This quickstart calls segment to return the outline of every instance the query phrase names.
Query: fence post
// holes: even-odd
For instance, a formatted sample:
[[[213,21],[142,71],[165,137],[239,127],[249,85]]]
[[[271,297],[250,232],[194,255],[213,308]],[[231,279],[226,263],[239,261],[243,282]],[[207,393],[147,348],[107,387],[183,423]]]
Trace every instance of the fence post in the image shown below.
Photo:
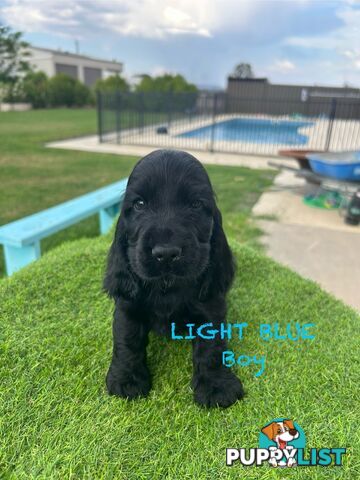
[[[329,123],[326,138],[325,147],[325,151],[329,150],[332,132],[334,120],[336,115],[337,102],[336,98],[332,98],[330,115],[329,118]]]
[[[103,141],[102,122],[102,96],[100,91],[98,89],[97,92],[97,111],[98,127],[98,131],[99,143],[102,143]]]
[[[217,95],[215,92],[213,95],[213,102],[212,115],[211,134],[210,148],[210,152],[214,152],[215,128],[216,130],[216,120],[217,100]]]
[[[116,140],[117,144],[120,144],[121,137],[120,134],[121,130],[120,117],[120,109],[121,99],[121,95],[119,90],[117,90],[115,96],[115,104],[116,112],[115,110],[116,118]]]
[[[167,120],[168,125],[167,128],[170,129],[172,120],[172,107],[173,109],[172,100],[172,91],[170,91],[167,96],[168,98],[168,122]]]
[[[144,111],[145,107],[144,96],[144,92],[140,92],[139,106],[140,108],[140,133],[143,134],[144,132]]]

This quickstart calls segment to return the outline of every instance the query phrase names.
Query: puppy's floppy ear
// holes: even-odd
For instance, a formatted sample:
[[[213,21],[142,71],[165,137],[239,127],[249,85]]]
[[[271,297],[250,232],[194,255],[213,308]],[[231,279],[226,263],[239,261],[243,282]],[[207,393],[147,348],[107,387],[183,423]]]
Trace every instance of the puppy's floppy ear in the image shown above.
[[[104,289],[110,297],[115,298],[122,297],[128,300],[135,298],[139,291],[139,287],[135,277],[129,266],[126,254],[126,246],[127,242],[124,223],[120,215],[116,228],[115,236],[108,255],[107,266],[106,272],[103,284]]]
[[[272,423],[263,428],[262,428],[261,432],[265,434],[270,440],[273,440],[275,437],[275,432],[274,434],[275,427],[274,429],[275,425],[273,421]]]
[[[288,426],[290,430],[296,430],[296,429],[292,420],[286,419],[288,420],[284,420],[283,423]]]
[[[235,273],[235,262],[222,227],[222,217],[219,209],[216,207],[215,213],[213,218],[214,222],[213,231],[211,239],[211,246],[209,266],[205,273],[205,277],[201,286],[199,296],[199,300],[204,301],[209,297],[218,294],[225,294],[230,287]]]

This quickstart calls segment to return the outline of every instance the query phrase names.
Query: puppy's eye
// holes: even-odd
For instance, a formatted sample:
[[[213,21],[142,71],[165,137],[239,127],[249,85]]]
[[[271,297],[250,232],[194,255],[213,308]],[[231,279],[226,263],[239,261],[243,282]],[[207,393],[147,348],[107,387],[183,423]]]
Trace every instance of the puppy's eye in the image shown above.
[[[191,208],[196,209],[200,209],[203,205],[203,204],[200,200],[196,200],[191,203]]]
[[[138,199],[134,201],[133,206],[135,210],[139,211],[144,209],[146,204],[145,205],[145,201],[141,199]]]

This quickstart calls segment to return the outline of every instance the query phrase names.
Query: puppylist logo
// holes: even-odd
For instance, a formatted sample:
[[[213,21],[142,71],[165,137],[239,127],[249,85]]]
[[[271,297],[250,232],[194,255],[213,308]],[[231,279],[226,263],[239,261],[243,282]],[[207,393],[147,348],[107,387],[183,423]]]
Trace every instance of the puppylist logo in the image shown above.
[[[252,448],[248,449],[244,448],[237,449],[231,448],[226,449],[226,466],[232,466],[236,461],[245,466],[260,466],[267,462],[272,467],[283,467],[322,466],[342,466],[343,455],[346,454],[346,448],[320,448],[322,449],[311,448],[308,455],[305,454],[305,445],[306,441],[304,431],[298,424],[287,418],[277,418],[265,425],[261,430],[259,436],[259,448]]]

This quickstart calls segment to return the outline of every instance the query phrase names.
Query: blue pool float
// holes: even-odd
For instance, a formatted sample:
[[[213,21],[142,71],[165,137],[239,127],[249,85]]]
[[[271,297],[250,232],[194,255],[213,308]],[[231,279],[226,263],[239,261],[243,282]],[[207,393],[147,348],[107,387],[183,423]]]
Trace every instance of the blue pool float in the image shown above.
[[[349,152],[343,152],[309,153],[307,157],[310,163],[311,168],[315,173],[340,180],[355,181],[360,181],[360,151],[351,151]]]

